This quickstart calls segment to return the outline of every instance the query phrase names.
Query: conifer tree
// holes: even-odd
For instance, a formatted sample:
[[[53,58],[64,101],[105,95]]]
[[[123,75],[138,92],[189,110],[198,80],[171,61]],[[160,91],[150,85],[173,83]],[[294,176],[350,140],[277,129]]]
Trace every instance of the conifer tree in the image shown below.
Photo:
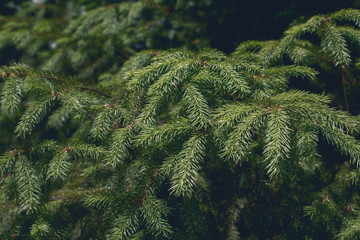
[[[332,14],[314,16],[305,23],[291,27],[279,41],[250,41],[243,43],[230,55],[213,48],[191,50],[187,48],[136,51],[136,44],[145,39],[150,48],[157,30],[155,23],[149,21],[147,11],[154,11],[163,17],[162,1],[137,1],[133,3],[126,2],[92,9],[68,19],[63,30],[55,28],[59,37],[54,43],[57,47],[44,50],[42,46],[48,42],[35,36],[52,33],[54,21],[38,16],[40,22],[29,32],[25,21],[16,23],[10,19],[2,30],[1,45],[14,44],[21,52],[25,64],[17,63],[0,67],[1,79],[0,99],[2,115],[17,120],[12,130],[13,146],[8,146],[0,158],[0,238],[7,239],[191,239],[322,238],[356,239],[360,232],[358,187],[359,177],[360,143],[358,139],[360,128],[360,117],[333,107],[329,96],[293,88],[289,82],[315,80],[326,70],[314,67],[314,61],[324,56],[336,67],[351,68],[356,61],[352,53],[359,41],[360,10],[351,9],[341,10]],[[306,34],[316,34],[320,40],[319,44],[300,38]],[[20,13],[26,16],[39,6],[31,4]],[[331,162],[324,147],[338,158],[336,163]],[[13,32],[5,30],[12,25],[17,26]],[[118,59],[119,55],[125,58],[132,55],[128,60]],[[93,56],[103,56],[94,61]]]

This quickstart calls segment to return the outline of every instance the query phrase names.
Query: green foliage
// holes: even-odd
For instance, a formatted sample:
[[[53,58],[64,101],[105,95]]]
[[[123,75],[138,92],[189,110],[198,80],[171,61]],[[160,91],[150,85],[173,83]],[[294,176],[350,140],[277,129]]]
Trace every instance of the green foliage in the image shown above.
[[[22,33],[23,41],[14,41],[17,48],[26,50],[23,57],[41,60],[37,68],[18,64],[2,67],[1,106],[2,112],[14,117],[18,123],[13,130],[19,142],[0,157],[0,202],[9,208],[9,217],[3,219],[0,211],[0,227],[0,238],[31,239],[188,239],[293,238],[317,238],[322,235],[332,238],[349,239],[358,236],[358,189],[360,148],[358,137],[360,126],[359,117],[331,106],[332,100],[324,94],[294,89],[292,84],[297,81],[314,81],[324,73],[324,68],[314,69],[314,60],[319,54],[344,71],[352,64],[352,52],[349,46],[359,44],[359,31],[355,26],[338,24],[352,22],[359,27],[360,15],[358,10],[349,9],[326,15],[318,15],[301,24],[292,26],[279,41],[248,41],[242,44],[230,55],[209,47],[199,51],[176,49],[138,52],[124,63],[124,59],[133,53],[135,44],[148,40],[149,47],[160,24],[149,20],[154,16],[163,16],[162,1],[138,1],[134,3],[126,2],[95,8],[89,5],[89,11],[66,19],[64,31],[54,27],[59,35],[56,49],[43,51],[40,46],[31,50],[36,41],[26,29],[29,24],[20,21],[17,29],[7,34],[7,41],[12,41]],[[42,18],[44,13],[38,13],[40,33],[47,34],[52,30],[43,27],[53,22]],[[319,46],[300,37],[314,33],[320,40]],[[33,5],[28,5],[30,9],[19,11],[26,16],[34,12]],[[176,10],[186,5],[184,1],[176,1]],[[70,77],[56,73],[61,70],[76,76]],[[336,160],[329,157],[327,151],[336,156]],[[285,60],[287,55],[294,64]],[[12,19],[7,24],[16,24]],[[99,55],[99,60],[90,60]]]

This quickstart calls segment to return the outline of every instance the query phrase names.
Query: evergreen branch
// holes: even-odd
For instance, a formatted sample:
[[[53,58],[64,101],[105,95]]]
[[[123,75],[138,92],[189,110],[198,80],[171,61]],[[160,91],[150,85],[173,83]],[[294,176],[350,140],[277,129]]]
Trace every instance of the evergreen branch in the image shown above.
[[[99,94],[107,98],[111,98],[111,96],[109,94],[98,89],[92,88],[94,87],[86,86],[81,86],[83,87],[79,87],[82,89],[91,91]]]
[[[305,122],[296,129],[295,142],[296,153],[299,158],[298,161],[299,164],[302,169],[309,173],[314,173],[314,171],[319,165],[319,160],[318,162],[320,156],[317,151],[318,135],[318,129],[312,124],[308,122]]]
[[[211,124],[210,117],[210,109],[207,102],[205,98],[196,86],[192,84],[187,84],[185,87],[183,98],[186,104],[188,117],[190,121],[193,126],[198,128],[199,129],[206,128]]]
[[[323,95],[313,94],[305,91],[297,90],[291,90],[286,92],[277,94],[271,97],[271,101],[276,105],[287,104],[302,103],[302,102],[306,103],[310,103],[318,105],[321,104],[329,104],[330,100],[327,96]]]
[[[162,125],[163,126],[158,126],[150,128],[147,128],[141,131],[139,135],[137,135],[135,142],[135,146],[139,148],[154,148],[166,143],[175,142],[190,134],[192,127],[186,119],[181,118],[177,121]]]
[[[116,167],[119,163],[123,163],[128,154],[128,149],[131,145],[133,134],[133,132],[131,128],[125,127],[127,128],[122,128],[118,129],[112,134],[111,139],[111,145],[109,151],[105,160],[105,165],[109,165],[113,168],[117,168]]]
[[[197,134],[189,139],[183,146],[182,151],[177,155],[176,159],[176,163],[174,167],[171,179],[171,193],[177,196],[191,196],[194,187],[198,178],[198,172],[201,168],[200,164],[203,160],[205,153],[205,141],[204,136]]]
[[[5,66],[1,66],[0,68],[0,72],[2,72],[3,76],[18,77],[37,77],[46,79],[50,80],[54,80],[61,83],[65,83],[69,80],[73,80],[71,79],[66,79],[62,77],[55,76],[54,74],[49,71],[40,70],[36,70],[28,66],[21,64],[14,64],[9,67]]]
[[[84,200],[84,205],[88,207],[92,207],[96,209],[105,209],[110,208],[112,204],[113,198],[111,195],[106,194],[103,194],[99,195],[91,195],[87,196]]]
[[[104,107],[103,111],[102,111],[98,114],[94,120],[93,125],[91,131],[92,134],[95,138],[104,139],[112,129],[117,129],[120,125],[120,123],[126,119],[130,119],[130,111],[120,105],[116,105],[106,104],[102,107]]]
[[[318,29],[319,27],[323,25],[326,20],[322,15],[318,15],[311,18],[305,23],[297,25],[292,27],[286,31],[285,32],[284,36],[280,41],[278,45],[270,51],[268,51],[268,55],[263,58],[263,63],[261,63],[265,66],[269,66],[272,61],[280,58],[284,53],[291,52],[292,50],[293,43],[297,40],[303,35],[307,33],[315,33]]]
[[[226,104],[216,110],[214,117],[214,118],[217,128],[221,129],[225,128],[228,129],[233,127],[244,117],[245,117],[253,112],[257,110],[258,106],[253,104],[247,104],[236,102],[234,103]]]
[[[66,123],[73,115],[74,114],[73,109],[69,109],[69,108],[64,106],[60,106],[60,107],[54,110],[48,118],[46,125],[51,128],[59,129],[65,125]]]
[[[343,223],[343,227],[340,231],[336,236],[337,239],[346,240],[356,239],[360,237],[360,220],[358,210],[354,218],[347,220]]]
[[[177,155],[173,154],[175,155],[171,155],[165,158],[162,164],[160,169],[160,173],[165,176],[170,177],[172,176],[172,173],[176,164],[177,159]]]
[[[117,105],[111,104],[105,104],[105,105],[94,108],[97,113],[97,114],[94,119],[92,126],[90,130],[90,133],[93,138],[103,140],[107,137],[110,131],[114,128],[117,128],[114,125],[116,122],[121,120],[121,118],[127,114],[127,110]]]
[[[322,15],[316,15],[318,16],[314,16],[307,21],[306,23],[297,25],[285,31],[285,35],[280,41],[279,47],[282,49],[287,50],[292,44],[292,43],[306,33],[315,33],[318,29],[319,27],[323,25],[326,20]]]
[[[88,107],[93,101],[91,97],[91,96],[79,91],[73,91],[69,92],[65,91],[61,93],[60,98],[61,101],[64,106],[68,109],[70,109],[82,115],[86,113],[86,107]]]
[[[314,125],[312,124],[304,124],[299,127],[299,128],[296,134],[296,147],[298,155],[302,158],[307,157],[311,157],[318,156],[317,149],[318,136],[318,132]]]
[[[263,74],[267,77],[269,78],[269,77],[274,79],[279,78],[284,79],[288,79],[291,77],[300,77],[304,79],[314,79],[315,77],[318,73],[317,71],[309,67],[294,65],[290,65],[288,66],[283,66],[267,68],[265,69]]]
[[[249,62],[244,60],[229,59],[225,62],[227,62],[230,64],[234,65],[235,70],[239,72],[244,72],[242,71],[248,72],[252,74],[261,74],[261,68],[258,64],[250,63]]]
[[[220,77],[215,73],[212,72],[205,68],[206,69],[203,69],[193,76],[191,82],[196,84],[200,86],[213,86],[213,87],[216,92],[220,92],[224,94],[231,92],[231,90],[227,84],[226,82],[222,81]]]
[[[48,238],[49,236],[53,231],[53,230],[50,225],[50,224],[42,219],[40,219],[33,224],[30,229],[30,234],[33,238],[37,239],[41,239]]]
[[[359,47],[360,45],[360,31],[354,28],[355,27],[343,26],[337,26],[336,28],[342,36],[343,36],[348,40],[353,43],[357,46]]]
[[[358,166],[359,166],[360,156],[360,142],[357,140],[352,136],[346,134],[340,129],[332,127],[330,127],[324,124],[322,124],[318,126],[324,136],[328,142],[335,146],[340,152],[346,155],[350,156],[350,160]]]
[[[139,116],[138,117],[136,121],[142,124],[146,125],[150,125],[154,124],[159,111],[160,110],[162,105],[166,102],[167,98],[160,95],[154,95],[156,96],[152,96],[149,101],[145,106],[143,110]]]
[[[47,179],[52,179],[56,180],[58,178],[64,179],[67,175],[70,170],[71,164],[70,159],[69,148],[65,148],[62,152],[57,153],[51,160],[49,164],[47,175]]]
[[[236,95],[243,96],[249,93],[249,88],[246,81],[248,79],[241,74],[237,71],[235,65],[233,65],[228,63],[216,61],[209,61],[206,67],[211,71],[217,74],[227,87],[226,88],[229,93],[233,95]]]
[[[153,60],[156,62],[166,62],[170,61],[181,62],[193,58],[194,56],[191,51],[184,50],[180,51],[177,49],[171,49],[169,50],[160,52],[158,55],[157,53]]]
[[[285,111],[280,108],[273,108],[270,115],[265,134],[265,145],[264,152],[265,160],[268,164],[267,166],[268,170],[268,174],[272,177],[282,175],[287,172],[287,165],[286,161],[290,158],[290,136],[291,130],[289,126],[290,120]]]
[[[169,71],[179,62],[182,60],[180,59],[176,59],[178,60],[156,61],[154,62],[150,65],[140,70],[135,71],[131,75],[130,80],[127,85],[127,88],[133,91],[139,92],[137,91],[145,89],[149,84],[160,76],[167,73]]]
[[[103,159],[105,157],[106,151],[100,147],[96,146],[92,144],[79,143],[75,143],[68,146],[66,149],[69,153],[75,157],[79,158],[83,158],[87,160],[93,159],[91,160],[99,161]]]
[[[2,89],[1,98],[1,108],[4,113],[11,113],[15,112],[18,108],[18,106],[21,102],[22,94],[22,81],[17,78],[11,77],[9,78],[8,78],[4,85]]]
[[[113,126],[113,111],[111,105],[108,106],[110,107],[105,107],[98,112],[93,122],[92,128],[90,130],[90,134],[94,139],[98,139],[102,140],[105,139],[111,130]]]
[[[107,239],[112,240],[125,240],[129,239],[129,237],[136,233],[139,227],[139,219],[138,213],[134,212],[133,213],[127,214],[124,213],[116,218],[113,224],[113,227],[106,236]]]
[[[34,169],[31,165],[30,161],[23,155],[17,157],[15,165],[17,184],[19,195],[21,202],[21,207],[28,212],[34,211],[38,209],[40,202],[40,197],[41,191],[40,184],[40,180]]]
[[[156,170],[149,180],[148,181],[145,187],[141,197],[141,202],[142,204],[143,200],[147,198],[147,195],[149,190],[151,191],[150,187],[153,181],[158,174],[159,170]]]
[[[242,203],[243,204],[241,200],[239,199],[237,199],[229,208],[227,212],[228,216],[228,235],[227,240],[240,240],[240,234],[236,226],[236,224],[239,220],[239,214]]]
[[[322,123],[332,128],[335,127],[347,132],[347,133],[352,134],[360,131],[360,122],[356,117],[352,116],[348,113],[343,111],[339,111],[329,107],[326,105],[298,101],[288,105],[284,104],[283,106],[284,110],[289,111],[298,115],[305,118],[311,119],[315,123]]]
[[[282,53],[281,50],[280,45],[280,41],[267,41],[267,45],[266,43],[263,48],[259,50],[259,51],[256,55],[256,56],[254,60],[263,66],[270,66],[270,62],[271,63],[277,64],[280,59]]]
[[[25,113],[22,116],[15,130],[15,131],[18,135],[18,136],[22,134],[29,134],[34,130],[35,126],[39,124],[42,119],[50,109],[51,106],[54,98],[44,98],[37,101],[32,102],[30,106],[26,109]]]
[[[307,63],[311,62],[315,54],[314,51],[316,48],[312,43],[306,40],[295,40],[294,45],[289,47],[287,51],[287,54],[290,58],[295,64],[303,64],[310,65]],[[329,58],[325,60],[329,61]]]
[[[217,50],[218,49],[204,48],[206,49],[202,49],[197,55],[197,58],[201,59],[202,61],[217,60],[224,60],[226,59],[226,55],[221,51]]]
[[[5,174],[11,171],[14,165],[16,159],[15,158],[11,152],[12,151],[10,151],[0,156],[0,179],[6,177]]]
[[[332,20],[339,21],[348,21],[353,22],[357,25],[356,26],[360,27],[360,11],[357,9],[343,9],[331,14],[330,17]]]
[[[247,40],[249,41],[242,42],[236,49],[232,54],[234,56],[239,57],[244,54],[251,53],[256,53],[258,52],[265,47],[269,46],[270,45],[274,45],[278,44],[278,41],[263,41]]]
[[[59,148],[59,144],[54,140],[43,140],[43,141],[39,143],[34,146],[34,151],[42,155],[48,153],[52,153],[58,150]]]
[[[192,75],[196,74],[196,71],[198,71],[198,63],[197,61],[193,59],[189,59],[179,63],[172,67],[169,72],[166,73],[160,77],[159,78],[149,89],[149,93],[150,95],[157,94],[161,93],[161,95],[165,95],[169,94],[173,91],[180,86],[181,83],[187,80],[189,80]]]
[[[172,233],[171,227],[167,221],[163,218],[168,214],[169,210],[167,206],[166,206],[164,202],[152,196],[148,196],[143,203],[140,208],[141,215],[144,219],[147,226],[150,230],[155,236],[161,236],[167,238],[169,238]]]
[[[323,29],[323,30],[320,34],[322,41],[321,45],[324,50],[329,53],[330,57],[331,56],[335,63],[335,65],[349,65],[351,62],[350,51],[348,50],[346,42],[340,31],[334,26],[330,24],[324,24]]]
[[[130,77],[132,73],[141,69],[150,64],[150,63],[154,56],[155,56],[160,53],[150,50],[145,50],[140,52],[136,53],[125,62],[122,67],[119,73],[118,74],[119,76],[126,79]]]
[[[261,109],[250,113],[246,116],[242,118],[240,122],[235,128],[229,135],[224,147],[221,151],[221,157],[233,159],[232,160],[236,163],[242,162],[247,154],[249,150],[250,143],[252,139],[253,135],[264,123],[265,118],[266,114],[265,110]]]

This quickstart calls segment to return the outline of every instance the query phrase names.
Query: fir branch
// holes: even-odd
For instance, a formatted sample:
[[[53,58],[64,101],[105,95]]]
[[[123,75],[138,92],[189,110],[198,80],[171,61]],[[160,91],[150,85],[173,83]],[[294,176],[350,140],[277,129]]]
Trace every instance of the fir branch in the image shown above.
[[[44,98],[37,101],[32,102],[30,106],[26,109],[25,113],[22,115],[21,119],[16,128],[15,131],[18,135],[18,136],[22,134],[29,134],[34,130],[35,126],[39,124],[42,119],[47,113],[49,111],[53,101],[53,97]]]
[[[57,153],[51,160],[49,164],[49,166],[47,174],[47,179],[52,179],[56,180],[58,178],[64,179],[67,175],[70,170],[71,164],[69,151],[71,150],[67,147],[61,152]]]
[[[98,89],[92,88],[94,87],[86,86],[81,86],[83,87],[79,87],[82,89],[91,91],[99,94],[107,98],[112,98],[110,97],[112,96],[107,93]]]
[[[112,134],[111,139],[111,145],[106,158],[105,161],[105,165],[109,165],[113,168],[115,168],[119,164],[123,163],[128,154],[128,149],[131,145],[133,135],[133,131],[131,128],[125,127],[127,128],[122,128],[118,129]]]
[[[11,113],[15,112],[18,108],[18,106],[21,102],[22,98],[22,82],[21,80],[17,78],[11,77],[12,78],[8,78],[4,85],[2,89],[1,96],[1,108],[4,113]]]
[[[322,31],[320,35],[322,40],[322,47],[325,51],[329,53],[329,54],[335,62],[335,65],[349,65],[351,62],[350,51],[348,50],[346,42],[340,31],[334,26],[330,24],[324,24]]]
[[[357,25],[356,26],[360,27],[360,11],[357,9],[343,9],[331,14],[330,13],[330,18],[336,21],[338,21],[349,22],[347,21],[353,22]]]
[[[112,203],[114,200],[112,196],[107,194],[102,194],[100,195],[91,195],[87,196],[84,200],[84,205],[88,207],[92,207],[96,209],[105,209],[110,208],[113,203]]]
[[[198,176],[198,172],[201,168],[200,164],[203,160],[205,153],[205,141],[204,137],[200,134],[195,134],[183,145],[183,149],[177,156],[175,161],[176,161],[172,174],[171,181],[171,193],[177,196],[191,196],[197,181]]]
[[[145,148],[155,148],[160,146],[160,145],[178,141],[183,138],[189,135],[192,129],[191,125],[189,123],[186,119],[181,118],[177,121],[162,125],[163,126],[158,126],[150,128],[147,128],[141,131],[139,135],[136,136],[135,145],[138,149]]]
[[[69,109],[69,108],[64,106],[60,106],[60,107],[54,110],[49,116],[46,125],[51,128],[59,129],[64,126],[67,123],[68,119],[69,121],[74,114],[74,113],[73,109]]]
[[[106,104],[101,108],[103,109],[99,109],[97,114],[93,122],[92,129],[91,127],[90,133],[93,138],[102,140],[105,139],[113,127],[114,116],[115,111],[113,105]]]
[[[343,228],[340,231],[336,236],[337,239],[346,240],[356,239],[360,237],[360,222],[359,213],[357,210],[355,217],[353,217],[350,219],[345,220],[343,224]]]
[[[199,90],[195,85],[191,84],[187,84],[185,87],[183,98],[187,107],[187,111],[188,117],[190,121],[193,126],[199,129],[206,128],[211,124],[210,117],[210,109],[206,100]]]
[[[27,157],[22,155],[17,157],[15,165],[17,184],[19,193],[19,197],[21,201],[21,207],[28,212],[34,211],[38,209],[40,204],[40,194],[41,196],[40,180],[35,172],[35,171]]]
[[[280,108],[273,108],[270,115],[265,134],[265,145],[264,152],[265,160],[267,163],[268,173],[270,177],[275,177],[281,175],[286,174],[288,165],[285,161],[289,161],[291,144],[290,141],[291,141],[290,136],[291,130],[289,126],[290,121],[288,114]]]
[[[16,159],[12,153],[10,152],[12,151],[9,151],[4,154],[0,156],[0,178],[4,178],[6,177],[5,174],[11,172],[12,169],[14,165]]]
[[[189,59],[177,64],[176,66],[172,67],[169,72],[166,73],[159,78],[149,89],[149,94],[151,95],[156,94],[167,95],[179,87],[181,83],[187,80],[194,74],[195,74],[198,69],[198,63],[197,61],[193,59]]]
[[[250,113],[243,117],[239,123],[229,135],[228,138],[224,144],[225,145],[221,152],[221,156],[225,158],[233,160],[236,164],[246,160],[245,157],[248,153],[251,141],[254,133],[261,128],[266,118],[266,111],[262,109],[258,110]]]
[[[360,124],[357,118],[353,116],[346,112],[333,109],[326,105],[304,102],[299,99],[299,101],[293,103],[288,105],[284,101],[283,106],[284,110],[290,111],[295,114],[305,118],[311,119],[315,124],[321,123],[326,125],[331,128],[335,127],[340,129],[350,134],[359,132],[360,128]]]
[[[52,153],[58,150],[60,146],[59,145],[55,140],[43,140],[43,141],[39,143],[34,146],[34,150],[36,153],[43,154]]]
[[[81,115],[87,114],[86,113],[86,107],[87,107],[93,102],[93,98],[90,96],[84,93],[79,91],[74,90],[70,92],[66,91],[62,92],[60,96],[60,99],[63,105],[64,106],[68,109],[70,109],[75,112]]]
[[[349,41],[352,43],[354,43],[356,47],[360,46],[360,31],[354,28],[355,27],[345,26],[337,26],[337,29],[341,34],[343,36]]]
[[[257,110],[258,106],[254,104],[247,104],[236,102],[234,103],[226,104],[216,110],[215,113],[214,118],[217,128],[221,129],[225,128],[228,129],[234,127],[241,119],[242,118],[253,112]]]
[[[113,224],[113,228],[111,229],[110,230],[106,236],[108,240],[124,240],[129,239],[129,237],[136,233],[139,227],[139,217],[137,212],[133,212],[133,213],[122,214],[122,215],[117,217],[114,222]]]
[[[349,156],[350,156],[351,163],[352,162],[356,164],[356,166],[359,166],[360,156],[360,143],[352,136],[346,134],[340,129],[332,127],[330,127],[324,124],[320,124],[319,128],[324,136],[328,142],[335,146],[340,152]]]
[[[228,63],[217,61],[209,61],[207,64],[207,68],[218,75],[221,80],[222,78],[223,84],[227,86],[226,88],[229,93],[233,95],[242,96],[243,96],[249,93],[249,88],[246,81],[246,77],[237,71],[235,65],[234,65]]]
[[[99,161],[103,159],[105,157],[106,151],[102,148],[92,144],[79,143],[75,143],[68,146],[64,149],[68,152],[72,154],[71,155],[77,158],[82,158],[88,160],[92,160]]]
[[[30,229],[30,234],[33,238],[38,239],[48,238],[49,236],[53,231],[49,223],[46,222],[42,219],[40,219],[33,224]]]
[[[148,196],[143,203],[140,208],[141,215],[144,219],[147,226],[154,235],[155,236],[161,236],[167,238],[169,238],[172,233],[171,227],[169,223],[163,218],[168,214],[169,210],[167,206],[166,206],[164,202],[152,196]]]
[[[54,80],[61,83],[66,83],[67,79],[56,76],[52,73],[48,71],[40,70],[36,70],[28,66],[21,64],[14,64],[9,67],[5,66],[1,66],[0,68],[0,72],[1,72],[7,76],[14,77],[37,77],[46,79],[50,80]]]

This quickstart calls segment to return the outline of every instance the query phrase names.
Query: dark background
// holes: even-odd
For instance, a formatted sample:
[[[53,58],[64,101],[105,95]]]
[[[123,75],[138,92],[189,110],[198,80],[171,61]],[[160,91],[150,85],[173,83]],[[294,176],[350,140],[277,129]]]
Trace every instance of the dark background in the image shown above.
[[[253,1],[245,0],[212,0],[209,5],[203,4],[199,4],[195,1],[194,8],[186,9],[172,9],[172,11],[182,11],[183,14],[202,24],[205,28],[201,33],[203,38],[209,39],[211,46],[222,50],[228,53],[233,51],[236,46],[240,43],[247,40],[260,40],[279,39],[282,35],[285,29],[294,21],[300,21],[305,20],[314,15],[332,12],[345,8],[360,8],[360,0],[351,1],[351,0],[334,1],[318,0],[274,0],[276,1],[260,0]],[[25,1],[15,0],[0,0],[0,15],[7,15],[13,14],[15,10],[6,6],[11,2],[16,5],[20,5]],[[76,4],[84,4],[89,9],[104,4],[114,3],[120,1],[109,0],[105,1],[99,0],[91,1],[83,0],[73,1]],[[64,4],[68,0],[49,0],[46,2],[54,2],[58,4]],[[176,1],[165,1],[170,5]]]

